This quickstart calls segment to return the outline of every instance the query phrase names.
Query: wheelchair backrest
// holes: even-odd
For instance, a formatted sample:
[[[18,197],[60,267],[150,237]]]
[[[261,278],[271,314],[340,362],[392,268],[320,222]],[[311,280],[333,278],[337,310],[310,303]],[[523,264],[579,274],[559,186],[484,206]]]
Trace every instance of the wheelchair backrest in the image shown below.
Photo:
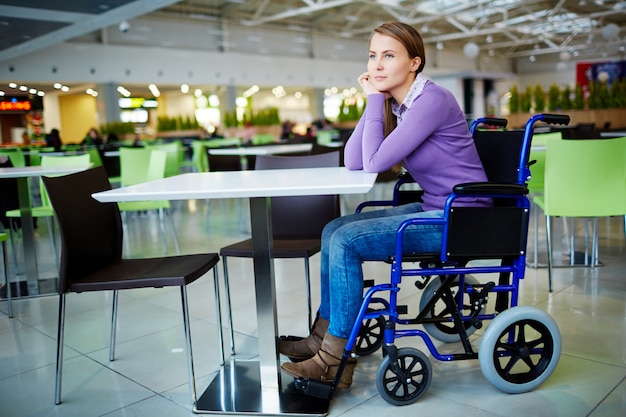
[[[463,262],[473,259],[505,258],[520,256],[525,252],[528,226],[528,209],[521,207],[517,198],[496,198],[493,207],[487,208],[465,207],[454,207],[449,211],[445,255],[450,260],[459,260]],[[524,130],[475,130],[473,136],[477,150],[490,183],[520,184],[519,172],[524,135]]]
[[[491,130],[478,130],[474,132],[474,141],[489,182],[506,183],[517,183],[521,149],[524,136],[524,130],[509,130],[505,131]]]

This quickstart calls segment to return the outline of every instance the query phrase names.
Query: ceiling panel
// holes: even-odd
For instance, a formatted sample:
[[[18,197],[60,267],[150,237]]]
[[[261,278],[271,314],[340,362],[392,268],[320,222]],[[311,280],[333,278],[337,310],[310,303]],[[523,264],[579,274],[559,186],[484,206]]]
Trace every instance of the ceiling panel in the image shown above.
[[[566,52],[575,60],[624,59],[626,34],[626,1],[600,0],[366,0],[357,1],[337,0],[183,0],[103,0],[95,1],[73,0],[56,1],[40,0],[5,0],[0,3],[0,63],[10,63],[11,59],[62,42],[106,42],[110,44],[215,50],[226,52],[273,54],[289,56],[349,57],[350,50],[342,52],[340,45],[361,44],[368,39],[373,28],[385,21],[398,20],[411,24],[420,31],[428,47],[460,52],[469,41],[477,44],[482,56],[493,55],[514,59],[542,57],[558,60],[561,53]],[[174,34],[197,33],[197,25],[204,27],[205,35],[186,44],[174,42]],[[281,36],[288,37],[290,46],[296,38],[299,45],[284,48],[278,40]],[[118,30],[119,22],[127,20],[133,29],[123,33]],[[329,51],[332,39],[336,39],[337,51]],[[165,23],[172,36],[163,31]]]

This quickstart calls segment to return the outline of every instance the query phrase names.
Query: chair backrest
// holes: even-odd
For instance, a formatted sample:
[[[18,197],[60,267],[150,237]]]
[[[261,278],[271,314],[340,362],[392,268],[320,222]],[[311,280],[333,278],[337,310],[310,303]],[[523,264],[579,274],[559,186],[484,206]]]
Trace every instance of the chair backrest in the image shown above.
[[[212,172],[227,171],[239,171],[243,169],[242,159],[242,155],[215,155],[210,153],[211,148],[205,148],[208,164],[208,170]],[[233,148],[237,146],[229,146],[228,148]]]
[[[476,130],[473,135],[476,147],[489,181],[500,183],[517,183],[518,171],[520,156],[524,133],[524,130],[510,130],[506,131],[494,130]]]
[[[102,157],[101,157],[99,149],[95,148],[96,147],[91,147],[85,151],[89,154],[92,165],[92,167],[95,167],[103,165]]]
[[[329,146],[314,142],[310,152],[311,155],[315,155],[319,154],[339,151],[339,162],[340,166],[344,166],[344,158],[345,144],[341,144],[340,146]]]
[[[545,214],[552,216],[579,217],[599,217],[626,214],[626,137],[597,140],[550,140],[547,145],[545,175]]]
[[[278,142],[276,138],[273,134],[269,133],[257,133],[252,136],[251,141],[252,145],[264,145],[273,143]]]
[[[192,152],[192,160],[194,168],[196,172],[204,172],[208,171],[208,162],[207,155],[205,150],[207,141],[203,140],[194,140],[191,142]]]
[[[323,195],[321,196],[274,197],[271,200],[271,208],[273,236],[280,239],[298,238],[307,239],[320,238],[323,227],[329,222],[340,215],[339,195]],[[327,167],[339,167],[339,151],[322,154],[302,156],[267,156],[263,155],[257,156],[255,169],[259,170],[270,169],[281,169]]]
[[[41,156],[41,167],[83,167],[87,168],[90,167],[91,161],[89,154],[84,154],[80,155],[60,156]],[[40,197],[42,206],[47,207],[51,207],[51,203],[46,189],[42,180],[40,183]]]
[[[21,148],[5,148],[0,150],[0,155],[8,156],[11,161],[13,167],[26,167],[26,161],[25,156]]]
[[[179,140],[167,143],[160,143],[151,145],[149,149],[156,150],[167,151],[167,156],[165,169],[164,173],[165,177],[173,176],[180,174],[181,167],[184,159],[184,150],[182,144]]]
[[[111,189],[106,172],[102,166],[91,169],[68,175],[56,177],[43,177],[44,182],[57,217],[61,236],[62,252],[60,265],[58,290],[60,294],[68,291],[70,283],[100,269],[108,264],[122,258],[122,223],[117,203],[101,203],[91,197],[93,193]]]
[[[146,182],[152,149],[151,147],[147,147],[143,148],[139,147],[135,148],[125,147],[120,147],[120,181],[122,186],[126,186]]]
[[[151,151],[149,163],[146,176],[146,181],[151,181],[164,178],[165,177],[168,158],[169,156],[169,151],[155,149]]]
[[[544,192],[545,167],[545,163],[547,140],[562,139],[562,132],[558,131],[554,132],[537,134],[533,134],[531,148],[529,158],[531,177],[528,182],[528,188],[530,193],[538,194]]]

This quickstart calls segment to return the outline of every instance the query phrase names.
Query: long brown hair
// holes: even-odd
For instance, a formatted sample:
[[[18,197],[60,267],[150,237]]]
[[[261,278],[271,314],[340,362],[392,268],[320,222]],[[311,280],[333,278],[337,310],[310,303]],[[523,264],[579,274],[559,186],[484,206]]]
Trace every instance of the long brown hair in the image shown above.
[[[374,29],[374,33],[394,38],[403,45],[406,49],[410,58],[420,57],[421,62],[415,74],[422,72],[426,62],[425,49],[422,37],[416,29],[409,25],[401,22],[387,22]],[[385,101],[384,114],[384,136],[386,137],[394,130],[397,125],[397,121],[395,116],[392,112],[391,99]],[[399,169],[399,166],[393,168]]]

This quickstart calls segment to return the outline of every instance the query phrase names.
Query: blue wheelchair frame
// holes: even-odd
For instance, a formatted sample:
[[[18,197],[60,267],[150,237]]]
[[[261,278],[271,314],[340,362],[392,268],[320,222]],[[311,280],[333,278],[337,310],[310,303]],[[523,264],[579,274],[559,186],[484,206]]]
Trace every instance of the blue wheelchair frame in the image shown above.
[[[528,191],[526,184],[530,177],[529,156],[534,124],[538,121],[549,123],[568,124],[569,116],[538,114],[531,117],[525,127],[517,167],[517,177],[515,183],[469,183],[456,186],[446,202],[443,216],[439,218],[417,218],[404,221],[398,228],[394,255],[390,258],[391,273],[389,282],[371,286],[365,293],[358,315],[348,340],[335,381],[331,386],[311,380],[296,379],[296,386],[307,394],[324,398],[331,398],[347,359],[352,356],[364,321],[375,320],[385,317],[383,350],[398,376],[403,372],[395,363],[399,351],[394,344],[396,339],[407,337],[421,337],[432,356],[439,361],[449,361],[467,359],[478,359],[478,353],[471,345],[465,325],[469,322],[470,326],[480,328],[483,320],[493,320],[500,312],[486,314],[482,310],[489,293],[508,294],[511,308],[517,306],[519,281],[524,278],[526,254],[526,248],[530,203],[526,195]],[[519,253],[502,255],[468,256],[465,260],[448,256],[448,238],[455,199],[470,196],[475,197],[487,197],[496,200],[507,199],[507,206],[517,210],[516,215],[520,216],[522,228],[519,232]],[[439,318],[429,317],[431,310],[438,300],[443,300],[447,306],[456,305],[445,320],[453,322],[465,353],[444,354],[438,351],[429,334],[423,329],[397,329],[396,326],[423,324],[443,320]],[[397,304],[401,281],[405,277],[442,277],[439,294],[432,297],[414,318],[400,318],[407,311]],[[403,250],[404,232],[413,225],[439,225],[443,228],[441,249],[439,253],[422,255],[406,255]],[[465,285],[465,274],[507,274],[507,282]],[[506,126],[506,119],[478,119],[471,124],[470,131],[473,135],[480,124],[489,124],[502,127]],[[499,265],[465,266],[466,262],[476,259],[492,259],[501,261]],[[466,294],[473,298],[475,305],[469,315],[463,315],[463,299]],[[458,279],[459,290],[455,299],[449,287]],[[403,263],[418,262],[420,267],[403,268]],[[361,205],[357,211],[368,205],[380,205],[385,202],[369,202]],[[389,301],[376,295],[382,292],[388,293]],[[388,400],[397,405],[403,405],[410,402]],[[529,353],[540,353],[540,348],[532,348]],[[395,187],[408,181],[403,179]],[[560,339],[557,345],[560,354]],[[374,304],[381,308],[372,308]]]

